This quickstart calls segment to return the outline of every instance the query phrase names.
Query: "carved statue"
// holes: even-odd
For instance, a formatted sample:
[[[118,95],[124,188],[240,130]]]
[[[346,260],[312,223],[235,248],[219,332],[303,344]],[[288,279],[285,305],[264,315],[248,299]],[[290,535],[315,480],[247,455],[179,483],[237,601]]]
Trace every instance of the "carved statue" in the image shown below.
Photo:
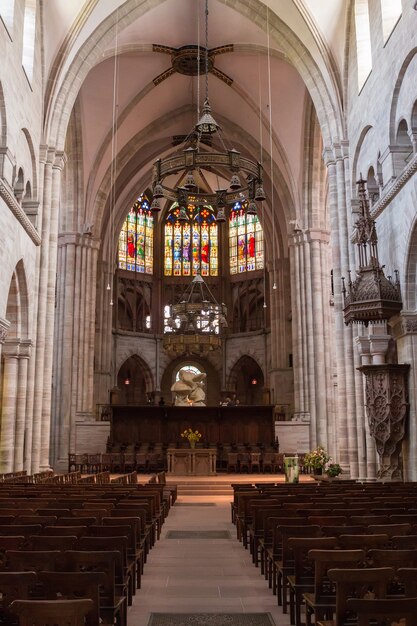
[[[205,393],[203,387],[206,376],[206,373],[195,374],[186,370],[181,370],[179,373],[180,380],[176,381],[172,386],[170,390],[175,392],[175,406],[205,406]]]

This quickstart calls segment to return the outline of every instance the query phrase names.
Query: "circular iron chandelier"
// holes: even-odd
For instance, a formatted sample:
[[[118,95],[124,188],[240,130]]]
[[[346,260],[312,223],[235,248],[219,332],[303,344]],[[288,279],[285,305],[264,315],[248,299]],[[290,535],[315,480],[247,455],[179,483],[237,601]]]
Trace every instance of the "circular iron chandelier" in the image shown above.
[[[200,354],[221,348],[221,330],[227,326],[227,309],[225,304],[218,303],[202,277],[198,274],[194,278],[181,297],[178,303],[170,307],[170,315],[166,322],[166,329],[163,341],[163,345],[166,350],[178,354],[184,353],[191,354]]]
[[[205,99],[202,114],[192,130],[175,153],[156,161],[153,168],[153,198],[150,208],[154,213],[161,210],[161,201],[165,199],[179,205],[178,221],[183,222],[189,221],[188,207],[199,207],[209,204],[213,209],[216,222],[220,224],[226,222],[226,210],[237,202],[242,203],[248,215],[257,215],[257,203],[266,199],[263,187],[263,171],[260,163],[242,155],[235,149],[227,149],[221,133],[221,129],[213,117],[208,97],[208,76],[210,64],[208,41],[208,0],[205,0],[205,47],[203,47],[205,80]],[[225,304],[219,304],[206,284],[199,272],[187,287],[176,304],[170,305],[170,313],[165,325],[163,345],[166,350],[176,355],[183,354],[195,354],[200,355],[219,349],[221,345],[221,333],[227,326],[227,310]],[[228,171],[229,185],[214,191],[208,190],[201,174],[202,170],[210,172]],[[200,148],[204,144],[212,145],[215,134],[222,149],[219,151]],[[198,74],[202,73],[203,67],[200,56],[202,50],[198,46],[195,66]],[[167,182],[168,176],[174,176],[184,184],[173,188]]]
[[[208,75],[211,62],[208,45],[208,0],[205,1],[205,47],[203,47],[205,76],[205,99],[202,115],[192,130],[182,143],[183,149],[165,158],[156,160],[153,169],[153,200],[150,207],[153,212],[161,211],[161,199],[177,202],[180,208],[180,221],[187,220],[185,207],[189,205],[197,206],[208,203],[214,208],[217,223],[226,222],[226,208],[238,202],[245,202],[247,214],[257,214],[257,203],[266,199],[263,187],[263,171],[260,163],[242,155],[235,149],[226,149],[220,127],[212,116],[208,93]],[[209,192],[200,185],[199,174],[202,170],[215,171],[219,168],[229,172],[229,187]],[[206,143],[211,144],[213,136],[217,134],[224,150],[214,151],[202,150],[200,145]],[[185,181],[183,185],[173,188],[166,183],[167,177],[178,174],[184,172],[180,179]],[[200,47],[198,47],[196,65],[198,74],[203,66],[200,57]],[[243,174],[245,178],[242,183]]]

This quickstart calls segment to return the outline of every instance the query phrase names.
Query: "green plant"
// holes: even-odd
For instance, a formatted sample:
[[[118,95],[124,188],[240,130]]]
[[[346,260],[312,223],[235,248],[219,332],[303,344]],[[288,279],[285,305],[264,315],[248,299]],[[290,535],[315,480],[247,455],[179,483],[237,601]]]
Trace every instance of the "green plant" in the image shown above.
[[[325,472],[328,476],[332,478],[337,476],[341,474],[342,470],[341,466],[337,463],[330,463],[327,467],[325,471]]]
[[[313,470],[324,469],[326,464],[330,460],[329,456],[323,447],[319,446],[307,454],[305,454],[303,464],[306,467]]]

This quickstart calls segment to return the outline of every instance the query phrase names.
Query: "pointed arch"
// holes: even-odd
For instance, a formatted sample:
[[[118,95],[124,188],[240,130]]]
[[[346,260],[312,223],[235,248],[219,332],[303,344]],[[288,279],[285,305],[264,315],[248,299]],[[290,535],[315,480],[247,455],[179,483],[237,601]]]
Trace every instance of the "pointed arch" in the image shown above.
[[[120,391],[119,395],[121,404],[146,404],[147,400],[149,394],[153,393],[154,389],[154,382],[151,370],[146,362],[138,354],[134,353],[124,361],[118,369],[117,378],[117,385]]]
[[[29,302],[26,275],[22,258],[17,264],[11,278],[8,296],[6,312],[6,319],[10,322],[10,326],[8,334],[9,338],[24,340],[28,338],[29,334]]]
[[[231,392],[235,393],[241,404],[263,404],[263,393],[265,381],[263,371],[256,359],[252,356],[245,354],[240,357],[231,368],[228,379],[227,389]]]

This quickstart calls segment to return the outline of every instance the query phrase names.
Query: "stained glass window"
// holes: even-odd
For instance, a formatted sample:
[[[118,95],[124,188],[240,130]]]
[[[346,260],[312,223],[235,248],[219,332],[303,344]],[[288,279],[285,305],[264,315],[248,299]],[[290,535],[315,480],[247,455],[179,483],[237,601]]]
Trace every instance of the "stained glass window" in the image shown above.
[[[229,248],[230,270],[230,274],[237,274],[249,271],[259,270],[264,268],[264,254],[263,231],[257,215],[247,215],[244,205],[237,201],[230,212],[229,227]]]
[[[179,205],[175,203],[168,214],[165,222],[164,239],[164,276],[194,276],[198,274],[205,276],[218,276],[218,228],[211,206],[194,206],[190,204],[187,208],[187,221],[179,221]]]
[[[120,232],[118,250],[118,268],[148,274],[153,274],[153,228],[154,230],[153,218],[148,200],[144,195],[141,195],[130,210]]]

